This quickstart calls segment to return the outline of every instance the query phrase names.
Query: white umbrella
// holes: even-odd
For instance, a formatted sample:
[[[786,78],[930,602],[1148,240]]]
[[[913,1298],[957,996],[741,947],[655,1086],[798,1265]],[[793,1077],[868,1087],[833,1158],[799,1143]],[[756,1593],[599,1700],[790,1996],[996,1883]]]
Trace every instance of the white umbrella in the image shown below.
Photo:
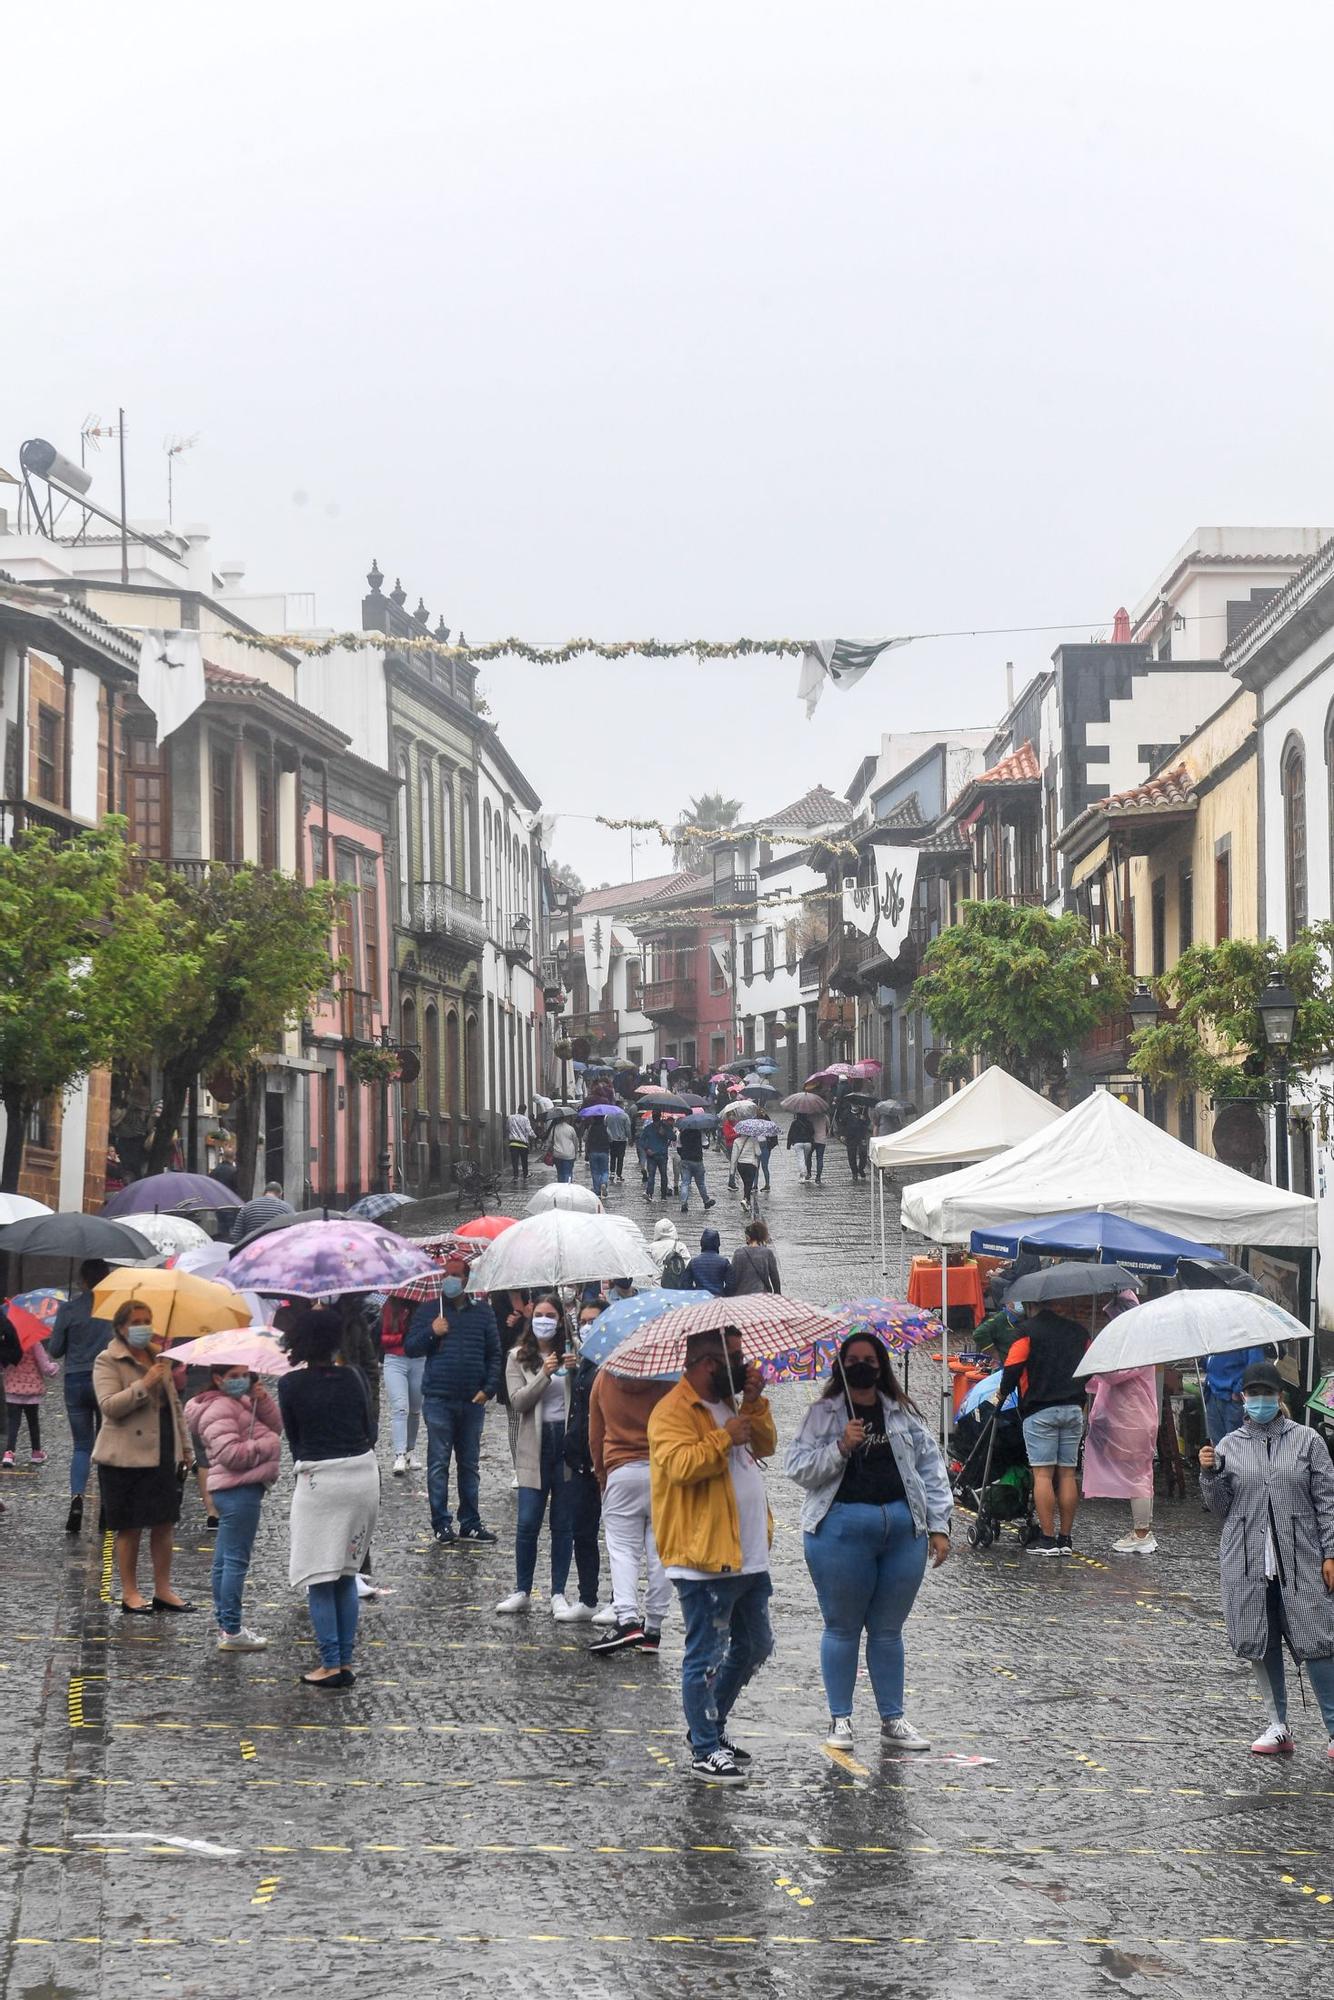
[[[132,1224],[136,1233],[149,1241],[160,1254],[178,1256],[182,1253],[197,1249],[212,1242],[203,1227],[184,1216],[164,1213],[137,1215]]]
[[[1273,1301],[1261,1295],[1216,1290],[1200,1291],[1185,1290],[1167,1294],[1125,1312],[1094,1338],[1075,1372],[1078,1376],[1195,1359],[1215,1354],[1313,1337],[1313,1331]]]
[[[524,1219],[490,1243],[470,1269],[468,1287],[472,1292],[525,1289],[608,1280],[620,1276],[658,1279],[658,1271],[640,1232],[628,1218],[578,1213],[555,1209]]]
[[[590,1188],[571,1182],[550,1184],[537,1191],[526,1204],[526,1214],[531,1216],[555,1210],[592,1214],[602,1213],[602,1204]]]
[[[203,1243],[182,1251],[177,1258],[177,1267],[199,1276],[225,1280],[224,1273],[231,1254],[231,1246],[227,1243],[206,1239]]]
[[[0,1193],[0,1226],[40,1216],[48,1215],[53,1212],[48,1206],[34,1199],[15,1194]]]

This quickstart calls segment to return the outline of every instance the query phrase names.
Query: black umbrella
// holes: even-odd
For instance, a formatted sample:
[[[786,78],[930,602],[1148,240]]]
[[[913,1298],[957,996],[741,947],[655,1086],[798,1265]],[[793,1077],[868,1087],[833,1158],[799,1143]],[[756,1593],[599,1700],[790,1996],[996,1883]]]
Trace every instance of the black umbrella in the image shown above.
[[[72,1260],[95,1259],[136,1261],[158,1257],[157,1248],[128,1224],[76,1211],[29,1218],[0,1228],[0,1251],[22,1256],[47,1256]]]
[[[1051,1265],[1020,1279],[1010,1287],[1006,1295],[1008,1301],[1024,1303],[1051,1300],[1076,1299],[1085,1296],[1137,1289],[1137,1281],[1131,1273],[1119,1265],[1069,1261]]]
[[[1184,1257],[1178,1259],[1176,1275],[1182,1289],[1226,1289],[1242,1293],[1258,1293],[1260,1288],[1256,1280],[1241,1268],[1229,1262],[1202,1262]]]
[[[636,1108],[647,1115],[655,1110],[667,1112],[687,1112],[694,1108],[684,1097],[673,1093],[666,1093],[651,1097],[638,1099]]]
[[[298,1212],[278,1215],[262,1223],[230,1246],[234,1252],[265,1235],[301,1224],[317,1221],[343,1219],[344,1211],[333,1208],[317,1207]]]

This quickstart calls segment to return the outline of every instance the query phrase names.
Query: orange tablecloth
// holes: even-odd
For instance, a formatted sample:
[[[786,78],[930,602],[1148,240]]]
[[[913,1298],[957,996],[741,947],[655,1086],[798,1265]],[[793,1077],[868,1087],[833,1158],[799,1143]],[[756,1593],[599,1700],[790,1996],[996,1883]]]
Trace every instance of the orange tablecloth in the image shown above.
[[[977,1325],[984,1315],[983,1276],[977,1264],[971,1261],[961,1265],[950,1265],[948,1272],[948,1303],[950,1308],[969,1306],[973,1313],[973,1325]],[[941,1266],[938,1258],[913,1258],[908,1285],[908,1299],[911,1304],[932,1311],[940,1311],[942,1299]]]

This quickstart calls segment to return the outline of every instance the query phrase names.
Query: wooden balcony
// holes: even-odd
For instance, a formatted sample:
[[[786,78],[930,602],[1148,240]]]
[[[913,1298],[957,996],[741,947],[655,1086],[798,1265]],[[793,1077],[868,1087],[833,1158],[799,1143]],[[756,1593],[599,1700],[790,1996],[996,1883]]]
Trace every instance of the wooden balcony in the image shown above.
[[[481,901],[449,884],[426,882],[415,884],[411,897],[411,927],[419,936],[441,940],[473,950],[480,950],[486,941],[487,934],[484,910]]]
[[[715,907],[723,907],[735,910],[739,904],[743,910],[754,910],[757,904],[758,884],[756,875],[748,874],[715,879],[712,892],[712,901]]]
[[[571,1039],[586,1039],[597,1048],[611,1047],[616,1043],[619,1031],[619,1015],[616,1009],[604,1009],[599,1011],[576,1013],[563,1017],[560,1024],[561,1032],[569,1035]]]
[[[649,981],[644,984],[641,1006],[643,1013],[651,1019],[673,1019],[692,1022],[696,1015],[696,992],[694,978],[674,977],[668,979]]]

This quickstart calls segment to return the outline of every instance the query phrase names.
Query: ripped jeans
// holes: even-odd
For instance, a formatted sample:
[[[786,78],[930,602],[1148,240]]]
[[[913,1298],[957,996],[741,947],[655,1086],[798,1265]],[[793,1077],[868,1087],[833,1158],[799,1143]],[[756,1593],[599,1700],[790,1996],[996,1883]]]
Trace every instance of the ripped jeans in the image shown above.
[[[674,1578],[685,1626],[685,1646],[682,1671],[682,1701],[692,1747],[697,1756],[707,1756],[719,1748],[719,1739],[738,1694],[775,1650],[768,1606],[773,1587],[768,1571],[703,1579]]]

